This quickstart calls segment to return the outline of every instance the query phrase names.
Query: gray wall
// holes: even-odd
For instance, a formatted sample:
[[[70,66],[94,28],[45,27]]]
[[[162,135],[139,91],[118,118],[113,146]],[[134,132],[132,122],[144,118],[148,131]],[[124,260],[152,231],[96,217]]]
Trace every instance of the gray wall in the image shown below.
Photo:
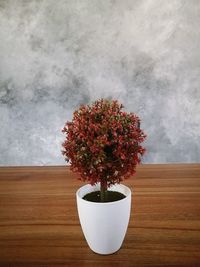
[[[60,150],[63,137],[61,130],[65,121],[71,119],[73,110],[83,103],[88,103],[100,97],[118,98],[125,106],[127,111],[135,112],[142,118],[142,127],[148,135],[146,146],[148,151],[143,162],[154,163],[185,162],[200,162],[200,10],[200,0],[185,0],[88,0],[0,0],[0,165],[55,165],[64,163]]]

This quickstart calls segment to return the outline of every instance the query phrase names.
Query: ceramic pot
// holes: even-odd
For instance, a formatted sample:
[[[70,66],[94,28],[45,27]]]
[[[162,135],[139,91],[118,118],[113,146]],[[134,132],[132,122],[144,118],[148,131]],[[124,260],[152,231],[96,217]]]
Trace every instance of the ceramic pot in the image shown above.
[[[88,244],[91,250],[99,254],[111,254],[115,252],[120,249],[126,233],[129,221],[130,216],[131,204],[131,190],[126,186],[121,184],[115,185],[108,189],[112,191],[117,191],[125,195],[125,198],[117,201],[112,202],[102,203],[91,202],[83,199],[86,194],[91,192],[100,190],[100,186],[99,184],[92,186],[88,184],[80,188],[76,193],[77,205],[79,218],[83,233]]]

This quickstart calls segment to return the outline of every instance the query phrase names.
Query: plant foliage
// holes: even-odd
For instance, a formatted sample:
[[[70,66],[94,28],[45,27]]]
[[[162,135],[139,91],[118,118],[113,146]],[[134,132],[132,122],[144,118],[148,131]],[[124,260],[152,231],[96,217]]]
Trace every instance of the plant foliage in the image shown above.
[[[99,182],[106,188],[116,183],[120,183],[124,179],[129,177],[135,173],[136,165],[140,163],[142,154],[143,155],[145,150],[140,144],[145,140],[146,136],[140,128],[140,120],[138,116],[133,113],[123,112],[123,105],[116,100],[99,99],[90,105],[82,105],[79,109],[74,112],[72,121],[66,123],[62,131],[67,135],[62,145],[63,147],[63,153],[65,160],[71,164],[71,169],[76,172],[80,173],[81,180],[86,181],[93,185]]]

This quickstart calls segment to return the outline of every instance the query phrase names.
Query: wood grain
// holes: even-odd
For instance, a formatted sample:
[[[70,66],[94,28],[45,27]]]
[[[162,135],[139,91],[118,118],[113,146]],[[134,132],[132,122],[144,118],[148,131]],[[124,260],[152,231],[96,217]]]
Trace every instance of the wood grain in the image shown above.
[[[113,255],[103,256],[93,253],[88,247],[82,233],[77,214],[75,196],[76,190],[84,184],[77,180],[77,176],[70,171],[68,167],[0,167],[0,266],[4,267],[56,266],[105,266],[200,266],[200,164],[176,164],[172,165],[143,165],[138,167],[136,176],[123,182],[130,187],[133,193],[131,219],[125,240],[121,249]]]

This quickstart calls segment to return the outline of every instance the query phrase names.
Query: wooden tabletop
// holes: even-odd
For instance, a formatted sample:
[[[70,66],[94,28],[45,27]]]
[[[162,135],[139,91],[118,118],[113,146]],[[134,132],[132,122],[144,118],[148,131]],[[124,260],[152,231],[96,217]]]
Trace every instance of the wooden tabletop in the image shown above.
[[[101,266],[105,267],[112,266],[200,266],[200,164],[175,164],[173,165],[143,165],[138,167],[136,176],[123,182],[130,187],[133,193],[132,200],[132,209],[129,227],[122,248],[114,254],[106,256],[96,254],[89,249],[83,236],[79,222],[76,206],[75,191],[84,184],[77,180],[77,176],[70,171],[68,167],[0,167],[0,266],[18,267],[43,266],[53,267],[62,266]]]

